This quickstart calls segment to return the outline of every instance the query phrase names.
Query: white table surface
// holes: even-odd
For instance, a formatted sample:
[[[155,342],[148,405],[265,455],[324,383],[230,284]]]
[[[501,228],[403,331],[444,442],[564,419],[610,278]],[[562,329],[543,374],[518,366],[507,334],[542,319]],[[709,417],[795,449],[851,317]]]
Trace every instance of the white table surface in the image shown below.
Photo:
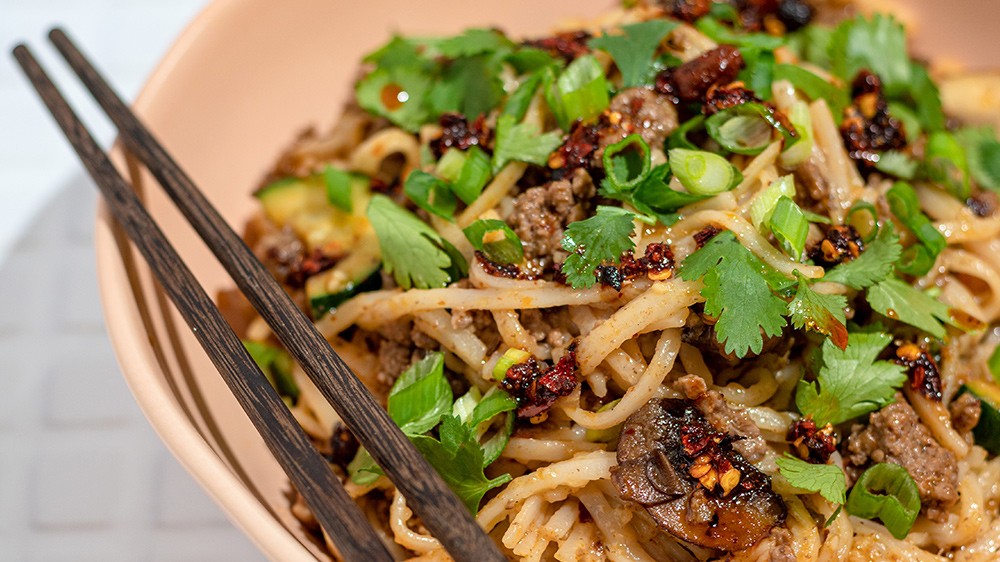
[[[67,29],[125,96],[132,99],[167,46],[207,0],[0,0],[0,161],[0,359],[0,556],[0,561],[56,562],[265,560],[256,548],[236,529],[164,448],[138,409],[121,376],[104,329],[96,283],[92,233],[97,194],[70,149],[17,69],[8,52],[18,40],[27,40],[50,69],[106,147],[113,137],[111,129],[55,56],[44,35],[55,22]]]

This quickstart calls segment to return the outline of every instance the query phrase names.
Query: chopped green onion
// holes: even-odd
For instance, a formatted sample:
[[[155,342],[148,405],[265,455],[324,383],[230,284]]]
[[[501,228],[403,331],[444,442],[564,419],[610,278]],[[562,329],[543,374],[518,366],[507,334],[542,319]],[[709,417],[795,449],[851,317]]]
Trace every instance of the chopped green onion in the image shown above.
[[[813,223],[824,224],[828,225],[832,224],[832,220],[829,217],[808,211],[803,209],[802,211],[804,216],[808,222]]]
[[[526,351],[516,348],[509,348],[497,362],[493,370],[493,376],[495,380],[502,381],[505,377],[508,370],[514,366],[526,362],[531,358],[531,354]]]
[[[606,179],[610,182],[611,192],[619,193],[632,191],[648,174],[650,170],[651,152],[649,147],[639,134],[633,134],[605,149],[602,159],[606,174]]]
[[[906,180],[912,180],[917,174],[920,162],[901,152],[893,150],[889,150],[881,154],[875,165],[876,169],[883,173]]]
[[[694,143],[689,140],[687,135],[692,132],[702,129],[704,127],[705,117],[699,114],[695,117],[688,120],[680,124],[669,136],[666,143],[668,149],[681,148],[692,150],[697,150],[698,148]]]
[[[770,229],[784,251],[797,261],[801,259],[809,229],[808,222],[799,206],[791,199],[781,195],[776,204],[769,222]]]
[[[757,229],[766,233],[770,218],[780,197],[794,198],[796,191],[794,180],[790,174],[776,179],[764,189],[760,191],[751,204],[749,211],[752,222]]]
[[[928,248],[932,257],[936,257],[946,246],[946,240],[924,213],[920,210],[919,201],[913,188],[906,182],[896,182],[892,188],[886,193],[886,198],[893,213],[905,226],[911,230],[919,241]]]
[[[768,123],[762,119],[749,115],[738,115],[727,110],[711,116],[706,122],[706,128],[709,136],[725,149],[736,154],[756,155],[763,151],[770,142],[772,129]]]
[[[404,185],[404,193],[418,206],[428,212],[450,221],[454,221],[453,216],[458,203],[446,182],[430,174],[416,169],[407,178]]]
[[[509,96],[504,105],[502,112],[503,115],[509,115],[514,117],[516,121],[521,121],[526,113],[535,94],[543,80],[543,73],[537,72],[520,84],[516,90]]]
[[[848,212],[845,220],[846,224],[854,227],[865,243],[872,242],[878,233],[879,229],[877,210],[872,203],[862,200],[858,200],[852,206]]]
[[[504,221],[495,219],[481,219],[475,221],[462,231],[475,249],[481,251],[493,262],[505,264],[517,264],[523,260],[523,249],[521,241],[517,235]]]
[[[917,244],[905,249],[896,265],[897,271],[905,274],[919,277],[925,275],[933,267],[936,256],[931,254],[930,250],[925,246],[921,244]]]
[[[764,150],[770,142],[772,128],[782,134],[786,148],[793,146],[799,139],[797,134],[783,125],[777,118],[772,110],[761,104],[755,103],[745,103],[724,110],[708,118],[705,123],[708,134],[725,149],[733,153],[752,155],[758,154]]]
[[[242,343],[274,389],[291,405],[295,405],[300,395],[300,390],[292,375],[293,361],[291,357],[284,349],[264,343],[247,340],[243,340]]]
[[[612,441],[621,434],[621,430],[624,422],[605,429],[588,429],[585,433],[585,440],[591,442],[607,443]],[[597,413],[605,412],[615,407],[621,400],[620,398],[604,404],[598,409]]]
[[[556,98],[558,100],[552,108],[561,128],[567,131],[572,123],[578,120],[587,121],[600,115],[609,104],[608,86],[604,73],[604,69],[593,55],[584,55],[573,61],[563,72],[555,82]]]
[[[987,364],[994,381],[1000,384],[1000,345],[997,345],[988,360]]]
[[[880,463],[869,468],[860,477],[851,491],[845,506],[849,514],[868,519],[879,518],[894,537],[901,540],[908,534],[921,508],[919,491],[912,477],[901,465],[888,463]]]
[[[787,169],[794,169],[811,157],[814,144],[814,139],[812,121],[808,105],[802,101],[796,101],[789,112],[788,117],[798,135],[798,141],[791,145],[785,147],[780,157],[781,165]]]
[[[677,148],[669,150],[669,159],[672,171],[684,187],[691,193],[695,195],[715,195],[732,189],[742,181],[742,175],[731,163],[721,156],[708,152]]]
[[[926,172],[931,179],[941,184],[958,199],[964,202],[970,196],[971,192],[968,161],[964,150],[952,134],[943,131],[939,131],[929,135],[925,149],[925,158]]]
[[[467,150],[464,164],[457,179],[453,180],[451,187],[454,194],[466,204],[470,204],[476,200],[491,177],[491,166],[490,157],[481,149],[477,146],[472,146]]]
[[[463,151],[456,148],[450,148],[442,155],[435,168],[435,174],[441,178],[450,182],[457,180],[467,159],[467,154]]]
[[[352,185],[358,176],[331,166],[327,166],[323,171],[323,175],[328,201],[336,207],[348,213],[352,212],[353,205],[352,202]]]

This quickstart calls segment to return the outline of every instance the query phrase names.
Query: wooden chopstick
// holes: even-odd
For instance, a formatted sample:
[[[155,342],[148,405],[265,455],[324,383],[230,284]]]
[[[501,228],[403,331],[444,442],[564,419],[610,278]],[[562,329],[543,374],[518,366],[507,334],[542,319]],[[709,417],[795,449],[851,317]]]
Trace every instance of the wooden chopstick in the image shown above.
[[[316,450],[215,305],[147,212],[136,194],[121,176],[38,63],[27,47],[19,45],[12,52],[102,192],[112,213],[138,248],[274,455],[347,560],[393,560],[391,556],[358,507],[350,498],[323,458]]]
[[[51,40],[120,131],[124,145],[145,164],[280,340],[341,417],[344,422],[407,500],[409,506],[457,562],[498,562],[506,560],[492,540],[484,533],[464,505],[394,423],[383,409],[240,238],[223,219],[195,185],[65,34],[58,28],[48,34]]]

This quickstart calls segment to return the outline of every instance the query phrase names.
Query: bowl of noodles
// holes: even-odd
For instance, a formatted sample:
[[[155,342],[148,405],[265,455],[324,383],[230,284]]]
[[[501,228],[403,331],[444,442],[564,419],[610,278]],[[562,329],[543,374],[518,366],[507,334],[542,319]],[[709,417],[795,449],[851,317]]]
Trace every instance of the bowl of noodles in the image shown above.
[[[517,560],[992,560],[1000,543],[1000,330],[1000,199],[1000,99],[984,33],[941,34],[931,8],[911,2],[896,17],[875,12],[872,4],[808,0],[503,2],[484,14],[478,5],[426,1],[416,11],[387,0],[346,7],[326,1],[212,3],[177,42],[134,106],[325,337],[448,482],[507,556]],[[99,271],[109,331],[131,390],[167,446],[267,556],[280,561],[334,559],[332,546],[133,249],[102,209],[97,228]],[[121,153],[118,161],[301,425],[398,559],[448,560],[447,555],[260,319],[148,175]],[[997,19],[996,7],[977,6],[965,25]]]

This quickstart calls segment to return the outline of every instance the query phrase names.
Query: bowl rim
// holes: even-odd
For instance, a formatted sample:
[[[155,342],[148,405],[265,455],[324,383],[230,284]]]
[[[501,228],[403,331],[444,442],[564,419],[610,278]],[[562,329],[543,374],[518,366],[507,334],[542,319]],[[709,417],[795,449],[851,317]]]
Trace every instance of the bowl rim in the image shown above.
[[[133,294],[135,290],[131,268],[123,258],[124,253],[136,252],[113,217],[103,199],[99,199],[94,233],[99,293],[107,331],[124,378],[137,403],[153,429],[172,455],[222,509],[228,519],[236,526],[271,560],[294,561],[313,561],[317,558],[278,521],[228,467],[200,433],[150,367],[157,362],[150,357],[150,340],[146,332],[135,330],[132,322],[134,300],[120,298],[121,294]],[[141,117],[155,104],[174,70],[211,28],[213,22],[246,4],[237,0],[210,0],[187,24],[170,45],[148,76],[131,107]],[[129,176],[120,142],[116,142],[112,150],[112,158],[123,175]],[[146,263],[137,258],[141,270]]]

